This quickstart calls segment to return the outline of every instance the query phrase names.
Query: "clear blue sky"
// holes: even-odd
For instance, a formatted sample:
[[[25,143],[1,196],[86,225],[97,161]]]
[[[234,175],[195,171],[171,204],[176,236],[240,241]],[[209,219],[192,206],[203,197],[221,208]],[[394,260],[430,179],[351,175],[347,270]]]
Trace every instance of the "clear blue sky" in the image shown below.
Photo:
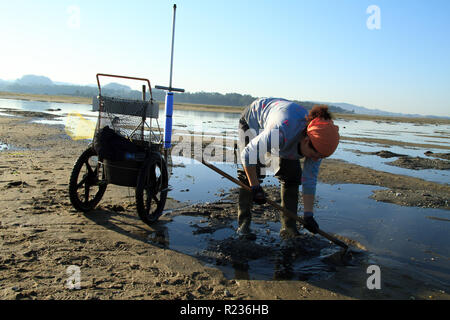
[[[292,99],[350,103],[393,112],[428,114],[450,116],[450,0],[369,0],[330,0],[290,1],[260,0],[256,1],[236,0],[219,1],[211,0],[147,1],[17,0],[0,2],[0,36],[1,42],[0,79],[16,79],[25,74],[45,75],[56,81],[84,84],[95,83],[95,73],[100,72],[149,77],[153,84],[168,85],[173,2],[177,4],[177,16],[173,84],[190,92],[204,91],[225,93],[234,92],[256,96],[274,96]],[[370,30],[366,24],[371,15],[365,11],[371,4],[380,8],[380,29]]]

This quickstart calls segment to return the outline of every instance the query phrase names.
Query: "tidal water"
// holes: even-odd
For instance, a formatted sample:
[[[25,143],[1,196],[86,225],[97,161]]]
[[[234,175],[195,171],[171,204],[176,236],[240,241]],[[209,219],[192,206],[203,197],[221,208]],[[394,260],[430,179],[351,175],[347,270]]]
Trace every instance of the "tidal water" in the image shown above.
[[[423,152],[430,151],[436,153],[447,153],[450,145],[450,125],[439,125],[358,120],[336,120],[335,123],[339,126],[341,136],[349,137],[370,138],[392,140],[398,142],[405,142],[429,145],[424,147],[418,147],[387,145],[370,142],[357,142],[346,140],[342,140],[337,150],[330,158],[343,160],[352,163],[377,170],[420,178],[426,180],[446,184],[450,183],[450,170],[436,170],[432,169],[420,170],[407,169],[385,164],[398,159],[395,157],[386,159],[373,155],[362,154],[358,152],[374,152],[385,150],[414,157],[426,157]],[[182,110],[175,110],[173,116],[173,136],[177,135],[184,136],[185,132],[194,133],[202,133],[206,137],[227,138],[237,140],[237,124],[240,115],[235,113],[223,113]],[[73,126],[73,114],[78,113],[86,120],[94,125],[97,119],[97,113],[92,111],[90,105],[45,102],[0,99],[0,112],[4,109],[12,109],[43,112],[55,115],[55,119],[35,119],[31,121],[53,125]],[[164,130],[164,110],[161,108],[158,122],[152,120],[152,126]]]
[[[419,276],[429,281],[450,287],[450,217],[447,210],[406,207],[376,201],[369,198],[373,191],[381,187],[349,184],[331,185],[319,183],[317,189],[318,207],[316,211],[317,220],[322,229],[356,240],[368,248],[374,263],[386,264]],[[394,146],[346,141],[342,141],[337,151],[332,157],[378,170],[411,176],[444,184],[450,183],[450,170],[414,170],[395,167],[385,164],[397,158],[384,159],[377,156],[360,154],[354,151],[371,152],[386,150],[396,153],[422,157],[426,151],[441,153],[448,152],[450,133],[450,125],[438,125],[351,120],[335,122],[340,128],[341,135],[351,137],[363,137],[434,145],[438,147],[416,147]],[[188,203],[213,202],[235,185],[194,160],[173,156],[173,166],[170,178],[170,197]],[[211,240],[221,240],[234,235],[236,224],[209,234],[193,234],[192,223],[201,224],[201,217],[180,216],[165,225],[165,229],[156,235],[149,231],[147,237],[151,243],[156,237],[163,238],[168,248],[201,258]],[[174,110],[173,127],[175,131],[205,132],[212,136],[236,138],[235,131],[239,114]],[[47,112],[58,117],[52,120],[32,119],[50,125],[64,125],[69,113],[78,112],[89,121],[96,122],[96,113],[90,111],[91,106],[0,99],[0,109],[12,109]],[[251,261],[245,275],[229,266],[218,266],[229,278],[272,279],[278,267],[273,261],[261,260]],[[293,274],[315,273],[319,275],[328,272],[320,260],[292,262]],[[259,237],[264,233],[272,233],[276,238],[279,230],[279,223],[273,223],[263,227],[253,226]],[[217,166],[232,176],[236,176],[236,165],[217,162]],[[264,184],[278,184],[277,179],[267,178]],[[8,146],[0,141],[0,151],[8,150]],[[164,115],[162,111],[159,124],[163,128]],[[206,259],[213,266],[215,261]]]

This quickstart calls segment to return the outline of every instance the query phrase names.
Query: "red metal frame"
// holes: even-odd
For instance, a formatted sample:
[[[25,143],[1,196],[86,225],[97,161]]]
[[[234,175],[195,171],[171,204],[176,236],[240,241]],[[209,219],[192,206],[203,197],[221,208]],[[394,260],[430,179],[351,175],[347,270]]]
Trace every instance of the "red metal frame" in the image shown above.
[[[126,79],[143,81],[147,82],[150,94],[150,99],[154,99],[152,97],[152,93],[150,81],[149,80],[145,78],[141,78],[125,76],[116,75],[99,73],[96,76],[99,92],[100,97],[101,95],[101,89],[99,77],[102,76],[106,77],[110,77]]]

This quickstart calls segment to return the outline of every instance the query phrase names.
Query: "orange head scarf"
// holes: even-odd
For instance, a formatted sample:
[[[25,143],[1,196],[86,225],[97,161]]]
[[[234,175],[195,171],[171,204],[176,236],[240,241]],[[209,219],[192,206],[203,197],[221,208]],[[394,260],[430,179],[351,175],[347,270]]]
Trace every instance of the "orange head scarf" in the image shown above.
[[[325,120],[321,118],[317,117],[310,122],[307,128],[307,133],[315,149],[321,154],[326,157],[332,155],[336,149],[339,143],[340,136],[339,135],[339,127],[335,125],[332,120]]]

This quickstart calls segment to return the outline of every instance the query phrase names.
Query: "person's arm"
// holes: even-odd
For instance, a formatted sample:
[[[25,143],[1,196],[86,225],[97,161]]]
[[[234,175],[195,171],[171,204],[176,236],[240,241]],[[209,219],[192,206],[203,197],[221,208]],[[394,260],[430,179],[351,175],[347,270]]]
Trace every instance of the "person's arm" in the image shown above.
[[[259,178],[257,174],[256,165],[259,155],[265,155],[266,152],[277,153],[278,155],[280,137],[278,129],[266,129],[256,137],[252,139],[242,152],[241,155],[243,166],[251,188],[254,202],[260,204],[264,204],[266,200],[265,192],[260,185]],[[271,143],[276,140],[276,144],[274,147]]]
[[[304,168],[302,176],[302,184],[303,196],[304,212],[303,218],[305,223],[304,227],[308,230],[313,233],[317,233],[319,229],[318,225],[314,218],[314,203],[316,188],[318,174],[321,161],[322,160],[316,161],[311,160],[313,159],[305,158],[304,164]]]
[[[319,170],[320,165],[322,160],[317,161],[313,161],[312,159],[305,157],[302,175],[302,186],[304,206],[304,211],[313,212],[314,201]]]
[[[315,195],[313,194],[304,194],[303,192],[303,200],[304,208],[304,212],[312,212],[314,211],[313,206],[314,208],[314,203]]]

